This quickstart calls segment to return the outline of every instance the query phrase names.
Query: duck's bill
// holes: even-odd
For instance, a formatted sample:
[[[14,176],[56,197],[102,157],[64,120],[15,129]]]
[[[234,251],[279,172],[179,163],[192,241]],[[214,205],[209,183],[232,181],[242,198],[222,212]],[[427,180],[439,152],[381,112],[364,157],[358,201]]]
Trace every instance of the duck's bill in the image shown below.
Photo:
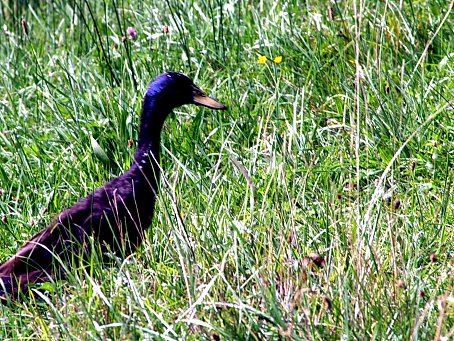
[[[227,107],[221,103],[212,98],[208,96],[202,91],[199,88],[194,86],[193,91],[193,103],[199,105],[207,107],[212,109],[219,110],[223,110],[227,109]]]

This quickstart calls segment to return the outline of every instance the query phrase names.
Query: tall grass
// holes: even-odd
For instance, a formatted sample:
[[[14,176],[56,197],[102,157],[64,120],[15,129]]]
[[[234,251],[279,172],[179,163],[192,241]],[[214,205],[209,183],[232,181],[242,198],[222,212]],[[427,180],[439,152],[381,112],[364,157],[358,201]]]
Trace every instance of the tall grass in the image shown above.
[[[179,108],[166,123],[162,140],[162,179],[155,217],[144,245],[130,258],[102,266],[95,256],[89,269],[75,265],[67,282],[47,284],[45,295],[37,293],[35,300],[2,307],[0,334],[2,339],[140,339],[144,338],[187,339],[439,339],[453,335],[453,230],[454,72],[452,3],[445,1],[282,1],[166,1],[154,3],[135,1],[5,1],[1,4],[0,69],[0,260],[7,260],[26,239],[49,223],[54,215],[130,167],[136,143],[141,98],[150,80],[165,70],[182,71],[194,79],[196,83],[229,106],[228,112],[214,112],[191,106]],[[131,40],[125,30],[130,26],[138,32],[137,40]],[[258,64],[258,56],[267,56],[266,64]],[[281,64],[273,60],[282,55]]]

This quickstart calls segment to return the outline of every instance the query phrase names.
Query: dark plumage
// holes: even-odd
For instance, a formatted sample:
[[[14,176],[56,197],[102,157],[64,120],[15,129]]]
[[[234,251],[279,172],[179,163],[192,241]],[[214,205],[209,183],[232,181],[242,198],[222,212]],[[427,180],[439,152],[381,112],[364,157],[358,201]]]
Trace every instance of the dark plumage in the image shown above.
[[[143,99],[137,152],[133,164],[127,172],[109,182],[57,216],[50,225],[26,242],[10,260],[0,266],[0,299],[5,302],[8,296],[17,299],[19,292],[25,292],[29,284],[49,281],[50,277],[64,278],[65,274],[60,262],[55,260],[57,255],[65,264],[69,264],[74,256],[86,257],[90,249],[87,242],[87,237],[92,236],[104,250],[114,252],[120,256],[130,254],[140,245],[144,237],[144,230],[149,227],[152,218],[159,180],[159,151],[160,135],[163,124],[170,111],[179,106],[192,103],[214,109],[225,110],[225,106],[204,94],[188,77],[179,73],[169,72],[159,76],[150,84]]]

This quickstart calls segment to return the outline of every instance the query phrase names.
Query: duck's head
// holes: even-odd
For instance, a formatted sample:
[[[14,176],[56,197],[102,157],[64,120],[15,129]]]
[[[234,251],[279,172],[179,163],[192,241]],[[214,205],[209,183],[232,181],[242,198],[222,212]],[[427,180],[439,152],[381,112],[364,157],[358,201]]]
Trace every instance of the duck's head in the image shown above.
[[[193,82],[190,78],[180,73],[174,72],[167,72],[159,76],[152,82],[150,84],[146,92],[145,101],[152,98],[159,101],[163,105],[168,106],[169,110],[185,104],[194,104],[203,106],[217,110],[224,110],[228,108],[219,102],[208,96],[197,86]]]

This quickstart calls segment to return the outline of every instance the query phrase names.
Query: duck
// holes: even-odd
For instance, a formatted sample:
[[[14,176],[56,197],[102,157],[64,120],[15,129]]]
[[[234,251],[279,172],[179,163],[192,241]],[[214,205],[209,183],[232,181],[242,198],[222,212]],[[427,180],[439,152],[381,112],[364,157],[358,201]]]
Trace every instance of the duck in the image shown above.
[[[74,257],[88,258],[92,249],[89,238],[98,243],[104,255],[112,253],[120,257],[127,257],[139,247],[145,238],[145,231],[151,224],[159,187],[160,171],[160,141],[162,128],[166,119],[173,109],[188,104],[194,104],[216,110],[226,110],[227,106],[208,96],[186,75],[176,72],[167,72],[160,75],[150,83],[143,98],[136,155],[128,171],[105,184],[56,216],[47,227],[32,237],[7,261],[0,266],[0,299],[3,303],[17,300],[21,293],[27,293],[30,285],[48,282],[57,279],[64,279]]]

